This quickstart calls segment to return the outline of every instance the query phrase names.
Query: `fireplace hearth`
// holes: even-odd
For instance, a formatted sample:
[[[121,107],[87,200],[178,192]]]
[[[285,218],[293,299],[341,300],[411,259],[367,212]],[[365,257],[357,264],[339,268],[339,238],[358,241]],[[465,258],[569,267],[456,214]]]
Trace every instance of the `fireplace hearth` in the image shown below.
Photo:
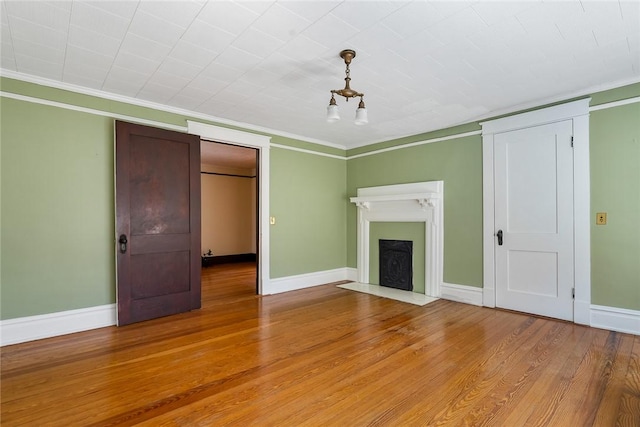
[[[379,255],[380,285],[393,288],[409,291],[413,290],[413,241],[379,239]]]

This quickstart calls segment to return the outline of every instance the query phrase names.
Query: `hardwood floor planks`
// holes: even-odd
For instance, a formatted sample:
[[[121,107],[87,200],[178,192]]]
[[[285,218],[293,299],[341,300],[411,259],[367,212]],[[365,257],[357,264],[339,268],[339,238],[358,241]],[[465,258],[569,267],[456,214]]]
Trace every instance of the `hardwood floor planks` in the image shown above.
[[[499,345],[498,341],[504,339],[504,335],[507,329],[512,331],[512,326],[490,330],[480,330],[468,324],[470,330],[476,332],[476,337],[482,337],[470,343],[468,334],[461,336],[465,341],[452,342],[454,348],[459,348],[465,351],[444,351],[437,347],[431,351],[424,350],[420,355],[421,362],[419,371],[426,373],[415,392],[412,388],[407,401],[404,405],[398,405],[388,410],[376,419],[374,425],[384,425],[394,420],[398,422],[425,422],[433,418],[442,408],[459,400],[469,391],[481,376],[480,374],[486,367],[486,363],[492,361],[491,354],[492,344]],[[461,367],[474,364],[474,369],[468,370]],[[525,322],[525,329],[530,326],[530,322]],[[452,388],[446,385],[456,384]],[[438,390],[437,395],[433,390]]]
[[[558,404],[564,397],[576,369],[590,344],[591,330],[586,328],[571,326],[564,345],[554,351],[549,365],[542,371],[540,376],[533,385],[522,398],[523,404],[519,405],[520,410],[511,412],[502,418],[503,425],[522,426],[541,426],[548,425],[550,419],[555,413]]]
[[[629,359],[629,363],[625,377],[625,381],[622,392],[615,425],[620,427],[635,426],[640,426],[640,335],[633,337],[633,347]]]
[[[250,264],[214,266],[203,271],[203,309],[119,328],[112,327],[1,348],[2,426],[140,425],[227,426],[430,426],[440,425],[509,426],[640,426],[640,337],[591,328],[555,320],[441,300],[421,307],[338,288],[333,284],[264,297],[255,296],[255,272]]]
[[[566,324],[556,323],[548,329],[542,329],[543,333],[537,339],[533,337],[529,340],[536,343],[518,359],[514,358],[512,363],[504,367],[498,375],[497,380],[487,390],[483,398],[477,399],[473,402],[473,408],[463,419],[467,424],[482,425],[488,425],[501,416],[508,407],[521,405],[522,397],[535,383],[548,364],[551,354],[557,346],[560,340],[564,339],[568,328]]]
[[[602,402],[602,398],[616,392],[608,387],[611,356],[617,351],[618,333],[601,330],[593,330],[593,335],[589,346],[575,366],[565,366],[563,373],[568,375],[571,371],[575,371],[568,379],[567,390],[561,398],[555,407],[555,411],[549,419],[549,425],[584,425],[588,426],[597,425],[608,425],[596,423],[595,416]]]
[[[604,389],[600,394],[599,404],[594,413],[594,425],[615,425],[619,414],[626,381],[625,375],[628,371],[631,357],[631,353],[633,346],[633,339],[629,336],[612,332],[611,336],[617,338],[617,347],[612,349],[608,354],[608,358],[605,362],[601,377],[604,383],[600,387]]]
[[[448,402],[444,402],[435,416],[426,418],[427,422],[433,425],[445,425],[458,422],[462,422],[476,419],[475,411],[482,409],[475,404],[484,400],[499,386],[505,373],[518,359],[529,352],[537,340],[544,336],[552,326],[534,320],[524,323],[501,341],[479,361],[477,366],[466,370],[467,376],[456,394]],[[419,422],[415,414],[407,421],[412,422]]]

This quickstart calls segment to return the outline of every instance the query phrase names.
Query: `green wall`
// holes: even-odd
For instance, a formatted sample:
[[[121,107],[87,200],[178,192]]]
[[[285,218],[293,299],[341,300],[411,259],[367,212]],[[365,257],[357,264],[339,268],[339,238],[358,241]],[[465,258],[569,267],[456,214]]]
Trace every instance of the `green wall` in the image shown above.
[[[425,293],[425,223],[405,222],[372,222],[370,225],[369,237],[370,241],[369,249],[370,253],[369,284],[379,284],[379,239],[404,240],[408,240],[413,242],[412,248],[413,250],[412,262],[413,268],[413,292],[420,293]]]
[[[0,226],[0,318],[7,319],[106,304],[115,302],[113,239],[113,118],[10,99],[0,98]],[[271,148],[271,215],[277,218],[271,229],[271,278],[275,278],[345,267],[356,267],[356,207],[347,200],[356,194],[356,188],[436,180],[444,180],[444,282],[482,287],[482,154],[480,134],[344,160],[275,147]],[[592,226],[592,304],[640,310],[640,175],[640,124],[640,103],[591,112],[591,181],[592,225],[597,211],[609,213],[607,226]],[[1,90],[184,127],[189,117],[9,79],[0,78]],[[348,156],[481,129],[478,123],[469,124],[350,150]],[[640,95],[640,83],[592,95],[592,106]],[[344,157],[342,150],[273,135],[272,143]]]
[[[482,287],[482,150],[480,134],[466,137],[427,144],[352,159],[348,160],[347,177],[347,193],[350,198],[356,196],[357,188],[439,180],[444,180],[444,281],[450,283]],[[357,250],[356,207],[350,203],[347,207],[347,262],[349,267],[357,267]],[[459,129],[454,128],[449,131],[449,135],[460,133]],[[434,136],[426,133],[422,139],[427,140]]]
[[[1,97],[2,113],[2,124],[0,136],[2,155],[1,171],[2,177],[2,233],[1,312],[3,319],[95,306],[115,302],[114,257],[111,243],[114,234],[113,181],[113,121],[103,117],[9,99]]]
[[[591,202],[591,254],[592,304],[640,310],[640,103],[591,112],[590,116]],[[595,225],[596,212],[607,212],[607,224],[600,226]]]
[[[344,211],[346,200],[344,185],[346,178],[346,164],[344,160],[272,147],[270,151],[271,161],[271,215],[276,218],[276,224],[271,226],[271,278],[281,277],[345,267],[346,250],[345,246],[346,222]]]
[[[1,200],[0,207],[1,232],[0,239],[0,319],[8,319],[115,303],[115,264],[113,250],[114,223],[113,178],[113,118],[3,97],[0,101]],[[346,233],[345,204],[346,161],[339,159],[272,147],[270,168],[271,174],[270,208],[278,223],[271,228],[270,270],[272,278],[346,267],[345,237]],[[188,117],[4,78],[0,82],[2,91],[103,111],[107,114],[125,115],[185,127]],[[273,143],[343,156],[345,151],[277,136],[272,139]]]
[[[592,304],[636,310],[640,309],[640,164],[640,102],[593,111],[590,115],[591,225],[591,258]],[[418,141],[459,134],[479,129],[479,124],[471,123],[466,125],[347,151],[349,157],[369,153],[369,155],[348,160],[347,195],[355,196],[357,188],[433,180],[444,180],[445,203],[444,210],[444,282],[482,287],[482,157],[480,136],[472,136],[380,153],[371,153],[380,148],[398,147]],[[640,96],[640,83],[592,94],[591,107]],[[350,204],[347,208],[348,244],[347,262],[350,267],[356,267],[356,208]],[[595,212],[608,212],[608,225],[595,226]]]

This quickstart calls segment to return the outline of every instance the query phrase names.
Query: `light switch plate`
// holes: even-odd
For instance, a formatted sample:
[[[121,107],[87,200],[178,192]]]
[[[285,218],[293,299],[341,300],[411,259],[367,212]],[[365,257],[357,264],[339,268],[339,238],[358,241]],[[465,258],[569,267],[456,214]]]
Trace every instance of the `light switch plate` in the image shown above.
[[[598,212],[600,213],[596,213],[596,225],[606,225],[607,223],[607,213],[605,212]]]

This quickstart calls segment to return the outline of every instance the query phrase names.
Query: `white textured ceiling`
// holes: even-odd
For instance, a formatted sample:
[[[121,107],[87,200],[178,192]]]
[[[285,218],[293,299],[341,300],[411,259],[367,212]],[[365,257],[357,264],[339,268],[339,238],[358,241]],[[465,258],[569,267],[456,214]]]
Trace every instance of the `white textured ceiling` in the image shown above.
[[[526,107],[640,80],[640,1],[628,1],[298,1],[1,1],[1,65],[3,74],[10,77],[33,76],[187,110],[301,139],[350,148],[451,126]],[[343,120],[330,124],[324,120],[331,89],[344,87],[344,64],[338,53],[347,47],[358,52],[351,66],[352,88],[364,93],[369,115],[369,125],[357,126],[353,123],[357,101],[337,98]]]

